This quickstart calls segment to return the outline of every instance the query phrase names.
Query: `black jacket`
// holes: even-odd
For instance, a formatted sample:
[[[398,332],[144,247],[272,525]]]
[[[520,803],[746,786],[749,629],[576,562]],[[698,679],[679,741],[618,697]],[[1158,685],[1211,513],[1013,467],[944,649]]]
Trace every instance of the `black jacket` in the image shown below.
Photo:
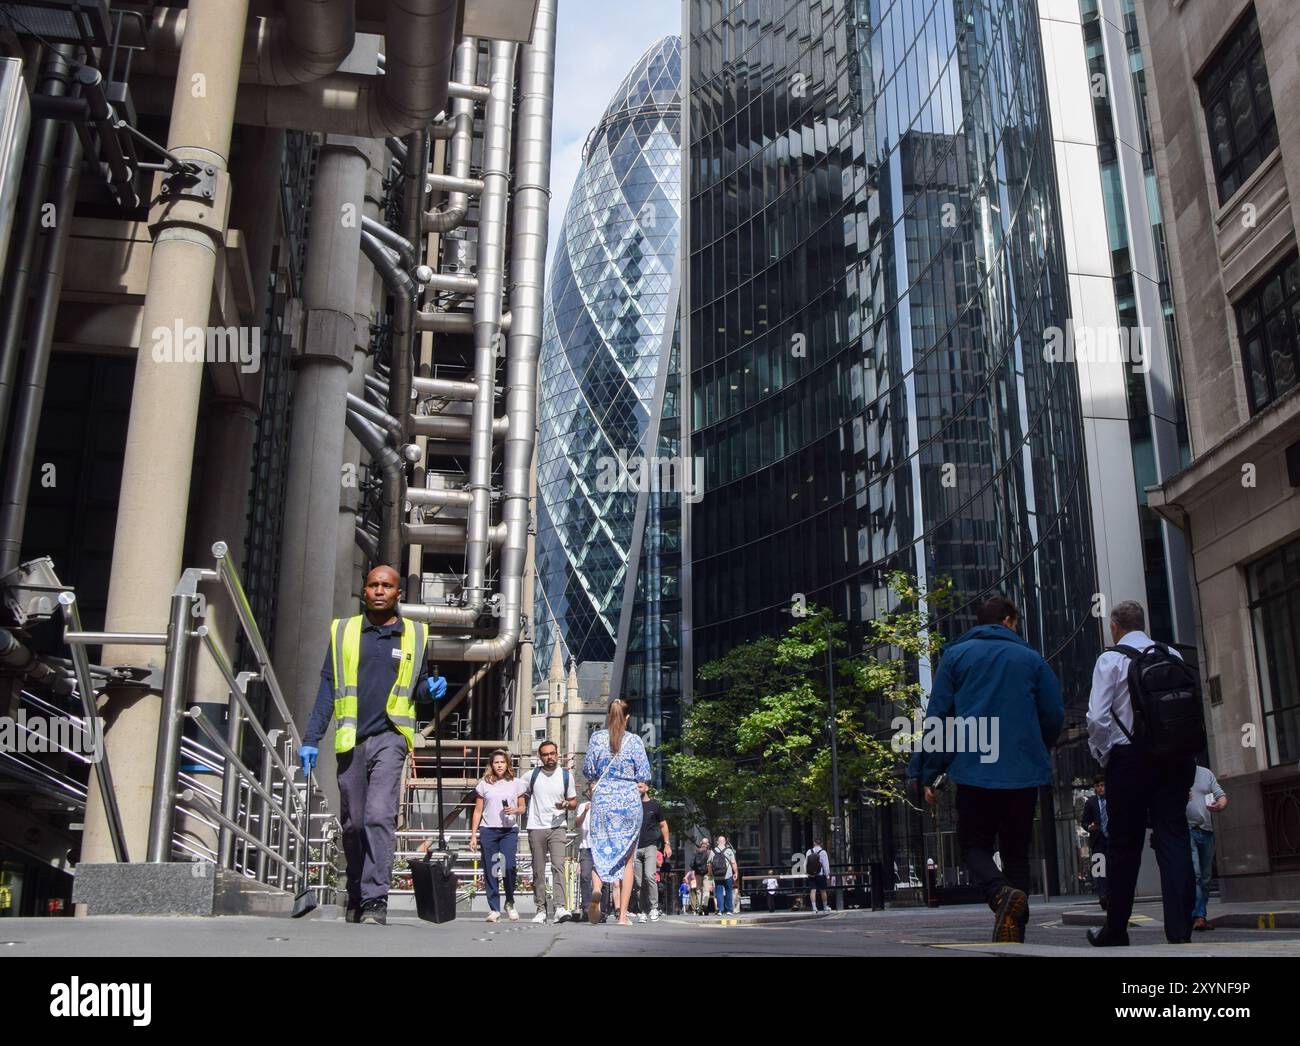
[[[1101,821],[1099,796],[1093,795],[1086,800],[1082,815],[1081,822],[1086,831],[1088,831],[1090,848],[1093,853],[1105,852],[1107,844],[1107,836],[1101,832],[1099,827],[1094,831],[1091,826],[1095,825],[1100,826]]]

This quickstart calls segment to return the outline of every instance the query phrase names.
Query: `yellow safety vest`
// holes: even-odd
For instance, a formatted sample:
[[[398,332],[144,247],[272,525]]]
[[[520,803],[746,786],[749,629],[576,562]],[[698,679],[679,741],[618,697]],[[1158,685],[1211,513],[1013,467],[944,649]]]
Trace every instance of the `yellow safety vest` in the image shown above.
[[[335,753],[342,754],[355,748],[357,731],[359,660],[362,630],[366,619],[363,614],[347,618],[331,621],[331,659],[334,685]],[[428,624],[401,619],[403,624],[401,639],[402,656],[394,683],[386,702],[386,712],[389,719],[406,740],[408,751],[414,747],[415,707],[412,691],[425,655],[428,638]]]

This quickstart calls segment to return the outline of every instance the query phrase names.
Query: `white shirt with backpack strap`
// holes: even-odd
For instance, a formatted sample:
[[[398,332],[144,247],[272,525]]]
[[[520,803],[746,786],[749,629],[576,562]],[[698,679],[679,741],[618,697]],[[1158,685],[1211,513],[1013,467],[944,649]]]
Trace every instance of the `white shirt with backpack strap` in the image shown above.
[[[523,779],[525,786],[525,794],[529,796],[526,824],[528,830],[550,829],[564,826],[567,822],[567,810],[557,809],[557,804],[563,799],[576,798],[575,786],[571,772],[566,768],[557,767],[549,776],[541,766],[532,769]]]
[[[1129,657],[1119,651],[1107,650],[1099,656],[1094,669],[1087,719],[1089,747],[1093,755],[1101,765],[1105,767],[1114,746],[1131,743],[1119,723],[1133,731],[1133,711],[1128,687]],[[1132,631],[1124,635],[1116,645],[1132,647],[1141,652],[1155,643],[1144,631]],[[1181,658],[1177,651],[1170,646],[1170,651]]]

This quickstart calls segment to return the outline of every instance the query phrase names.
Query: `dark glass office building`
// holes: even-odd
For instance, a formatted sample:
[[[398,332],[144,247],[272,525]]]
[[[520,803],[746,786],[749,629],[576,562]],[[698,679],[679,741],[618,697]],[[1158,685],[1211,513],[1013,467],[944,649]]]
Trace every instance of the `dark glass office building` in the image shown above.
[[[980,600],[1003,592],[1023,608],[1022,634],[1052,660],[1066,688],[1071,723],[1081,724],[1098,632],[1083,436],[1075,368],[1044,356],[1049,329],[1066,326],[1068,300],[1036,7],[1030,0],[701,0],[690,4],[684,373],[689,374],[689,451],[705,460],[706,494],[688,515],[687,533],[690,669],[757,635],[783,631],[795,595],[832,608],[856,638],[889,603],[884,574],[893,569],[953,580],[962,599],[939,626],[950,639],[970,625]],[[920,872],[919,828],[901,810],[855,813],[854,857],[891,860],[899,883]]]
[[[557,625],[565,660],[611,663],[611,692],[630,699],[638,726],[653,722],[660,733],[674,729],[680,692],[681,480],[680,453],[678,325],[680,200],[681,39],[671,35],[652,45],[627,75],[586,144],[584,162],[566,212],[550,277],[540,360],[535,625],[537,680],[549,664]]]

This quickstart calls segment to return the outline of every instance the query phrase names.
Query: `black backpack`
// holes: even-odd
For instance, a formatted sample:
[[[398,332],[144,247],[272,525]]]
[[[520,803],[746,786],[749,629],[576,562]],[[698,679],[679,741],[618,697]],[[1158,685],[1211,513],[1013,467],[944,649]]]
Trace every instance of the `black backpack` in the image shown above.
[[[1110,648],[1130,658],[1127,680],[1133,717],[1132,731],[1116,718],[1116,723],[1131,742],[1153,756],[1169,759],[1192,758],[1202,753],[1207,745],[1199,673],[1160,642],[1142,650],[1122,645]]]
[[[810,849],[805,856],[805,869],[807,875],[814,878],[822,875],[823,871],[822,854],[824,851],[820,849]]]
[[[710,867],[712,874],[715,879],[725,879],[731,875],[731,865],[724,851],[715,850],[711,858]]]

